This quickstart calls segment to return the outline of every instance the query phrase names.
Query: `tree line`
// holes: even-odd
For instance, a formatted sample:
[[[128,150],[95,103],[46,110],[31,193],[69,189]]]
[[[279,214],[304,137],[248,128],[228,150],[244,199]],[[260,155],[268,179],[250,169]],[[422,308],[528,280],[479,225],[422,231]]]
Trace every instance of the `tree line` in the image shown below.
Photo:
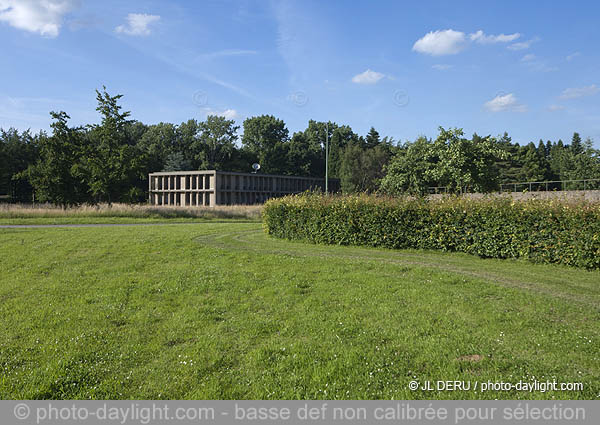
[[[577,132],[569,143],[548,141],[521,145],[512,142],[507,133],[499,137],[473,135],[467,139],[461,129],[441,129],[436,139],[423,137],[402,143],[383,137],[373,128],[364,136],[356,134],[349,126],[310,120],[306,129],[290,135],[284,121],[269,114],[244,119],[242,136],[238,136],[239,126],[222,116],[209,116],[203,121],[192,119],[177,125],[169,123],[149,125],[130,119],[130,112],[125,112],[119,104],[122,95],[111,95],[105,89],[96,91],[97,109],[101,123],[75,127],[69,125],[69,115],[65,112],[51,112],[51,133],[0,129],[0,195],[5,194],[12,201],[29,202],[33,200],[64,205],[106,202],[143,202],[147,197],[147,175],[152,172],[209,169],[249,172],[253,163],[258,162],[263,173],[317,177],[324,177],[327,140],[329,144],[329,177],[340,179],[343,192],[379,192],[396,195],[405,193],[426,194],[431,186],[445,186],[451,192],[468,190],[486,192],[499,189],[500,184],[518,181],[566,180],[600,178],[600,155],[589,138],[583,141]]]

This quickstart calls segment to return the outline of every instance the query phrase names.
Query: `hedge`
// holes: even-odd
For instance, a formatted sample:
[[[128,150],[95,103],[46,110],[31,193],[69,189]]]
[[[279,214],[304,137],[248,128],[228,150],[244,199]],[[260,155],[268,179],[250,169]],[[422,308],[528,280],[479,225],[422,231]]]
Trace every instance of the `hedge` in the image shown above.
[[[268,234],[276,237],[324,244],[357,245],[397,249],[410,248],[463,252],[489,258],[520,258],[542,263],[557,263],[591,269],[600,268],[600,204],[578,201],[536,200],[514,201],[509,198],[497,198],[477,200],[455,197],[436,201],[402,198],[385,198],[373,196],[330,196],[308,193],[269,200],[263,211],[263,227]]]

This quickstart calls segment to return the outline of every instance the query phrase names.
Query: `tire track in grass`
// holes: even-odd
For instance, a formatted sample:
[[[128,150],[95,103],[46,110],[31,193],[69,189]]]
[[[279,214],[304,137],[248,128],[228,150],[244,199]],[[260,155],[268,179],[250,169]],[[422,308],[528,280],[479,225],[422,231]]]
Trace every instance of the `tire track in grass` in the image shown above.
[[[298,241],[292,241],[268,237],[261,229],[247,230],[196,236],[194,240],[207,246],[224,249],[275,255],[286,255],[307,258],[311,257],[328,258],[335,258],[352,261],[374,261],[387,264],[409,265],[437,270],[480,279],[492,284],[536,292],[552,297],[556,297],[593,307],[600,314],[600,294],[588,287],[580,285],[571,285],[565,282],[557,282],[553,284],[545,284],[511,276],[507,271],[516,260],[481,259],[476,257],[472,259],[475,264],[470,268],[458,265],[457,260],[453,260],[449,255],[469,255],[462,253],[451,253],[441,252],[437,254],[425,251],[417,253],[398,250],[386,250],[378,248],[332,245],[320,245]],[[501,261],[506,262],[504,273],[498,272],[481,270],[481,265],[476,263],[485,261]],[[597,274],[600,282],[600,272],[588,272]],[[539,266],[532,263],[532,267]],[[564,291],[569,288],[571,292]],[[576,291],[584,293],[572,293]],[[564,289],[559,286],[564,285]]]

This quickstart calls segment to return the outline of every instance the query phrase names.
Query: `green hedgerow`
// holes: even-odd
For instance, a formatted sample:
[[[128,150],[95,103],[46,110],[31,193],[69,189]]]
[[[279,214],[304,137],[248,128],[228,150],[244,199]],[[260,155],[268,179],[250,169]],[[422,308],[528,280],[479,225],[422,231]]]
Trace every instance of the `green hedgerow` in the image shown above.
[[[264,230],[275,237],[309,241],[314,243],[348,245],[360,245],[398,249],[402,248],[433,249],[463,252],[489,258],[524,258],[535,262],[558,263],[591,269],[600,268],[600,205],[584,201],[544,200],[515,201],[508,198],[493,198],[476,200],[456,197],[434,200],[403,198],[389,198],[365,195],[347,196],[331,196],[315,193],[307,193],[268,201],[263,209]]]

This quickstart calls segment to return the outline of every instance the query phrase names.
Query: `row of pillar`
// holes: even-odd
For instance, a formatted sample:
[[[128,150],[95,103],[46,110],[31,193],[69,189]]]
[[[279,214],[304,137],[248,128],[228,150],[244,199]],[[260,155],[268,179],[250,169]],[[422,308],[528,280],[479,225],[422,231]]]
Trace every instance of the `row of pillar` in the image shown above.
[[[161,190],[185,190],[214,189],[214,175],[208,174],[199,174],[195,175],[184,175],[162,176],[151,176],[151,184],[150,191]]]
[[[152,201],[154,205],[177,206],[210,206],[215,205],[214,192],[205,191],[207,192],[195,191],[197,192],[154,192]]]

